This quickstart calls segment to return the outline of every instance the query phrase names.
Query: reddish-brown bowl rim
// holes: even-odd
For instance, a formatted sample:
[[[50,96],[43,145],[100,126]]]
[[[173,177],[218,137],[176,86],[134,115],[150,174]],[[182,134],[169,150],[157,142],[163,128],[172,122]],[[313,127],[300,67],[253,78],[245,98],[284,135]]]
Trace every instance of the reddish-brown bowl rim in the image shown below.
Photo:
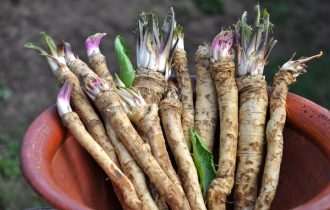
[[[30,153],[35,150],[31,149],[39,143],[38,147],[43,148],[49,148],[49,142],[34,142],[35,136],[42,135],[43,129],[40,125],[46,120],[48,119],[47,123],[52,123],[57,134],[52,142],[52,152],[55,153],[57,148],[61,145],[60,136],[63,136],[64,130],[60,124],[55,122],[60,122],[56,108],[53,104],[40,115],[36,118],[27,130],[22,142],[20,158],[22,172],[26,179],[36,192],[52,206],[59,209],[90,209],[78,202],[69,198],[50,180],[46,178],[48,174],[43,174],[46,170],[40,170],[41,167],[45,167],[48,158],[51,158],[51,154],[46,155],[41,152],[37,154],[32,154]],[[316,140],[314,143],[320,148],[328,160],[330,161],[330,111],[309,100],[294,94],[289,93],[287,100],[287,122],[293,125],[307,135]],[[305,210],[326,209],[330,209],[330,183],[317,195],[306,202],[293,209],[297,210]],[[317,131],[312,125],[317,123]]]
[[[66,196],[64,192],[60,188],[56,187],[54,181],[48,178],[53,176],[46,170],[42,169],[42,167],[47,167],[51,161],[48,161],[54,154],[59,146],[61,145],[61,138],[63,135],[64,130],[60,123],[55,123],[60,121],[60,117],[58,115],[56,106],[52,105],[36,118],[29,127],[23,139],[20,158],[21,168],[24,176],[28,182],[37,193],[48,203],[54,207],[60,209],[67,209],[74,210],[79,209],[86,210],[90,210],[90,209],[78,202]],[[44,124],[44,120],[52,124],[48,126],[56,129],[54,139],[52,142],[35,142],[36,136],[43,135],[47,130],[39,126]],[[37,154],[31,154],[36,151],[32,147],[36,147],[44,149],[51,148],[49,156],[41,152]]]

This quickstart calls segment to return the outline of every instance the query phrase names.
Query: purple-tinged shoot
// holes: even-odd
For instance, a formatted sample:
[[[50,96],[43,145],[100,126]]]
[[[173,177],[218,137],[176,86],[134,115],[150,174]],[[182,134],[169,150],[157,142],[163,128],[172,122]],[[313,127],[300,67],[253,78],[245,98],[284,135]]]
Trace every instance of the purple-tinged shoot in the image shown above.
[[[157,71],[165,75],[170,75],[171,56],[171,52],[174,51],[173,47],[174,29],[176,24],[174,14],[173,8],[170,8],[169,14],[161,28],[158,25],[158,19],[155,13],[147,12],[143,12],[137,17],[136,41],[137,68],[144,68],[148,69],[152,71]]]
[[[265,9],[261,18],[260,11],[260,6],[256,4],[255,8],[257,12],[257,16],[254,27],[252,29],[247,23],[247,12],[244,12],[240,21],[235,25],[236,34],[239,34],[240,41],[237,44],[237,67],[238,65],[237,72],[238,76],[251,75],[251,76],[258,75],[262,75],[264,70],[265,65],[268,63],[268,59],[271,51],[277,41],[272,38],[269,38],[269,31],[272,29],[273,25],[270,21],[268,12]]]
[[[104,80],[98,77],[94,78],[92,78],[86,83],[86,87],[85,87],[87,95],[93,100],[95,100],[98,96],[101,93],[110,90],[110,88],[107,82]]]
[[[70,104],[70,98],[72,87],[71,83],[68,81],[66,81],[61,88],[58,94],[57,99],[57,106],[58,112],[61,118],[62,117],[66,114],[73,111],[72,110]]]
[[[103,37],[106,36],[106,33],[97,33],[93,35],[88,37],[85,42],[85,46],[87,51],[87,55],[90,56],[95,53],[100,53],[100,48],[99,50],[100,43]]]
[[[121,101],[122,104],[125,104],[123,108],[126,113],[130,113],[134,108],[147,105],[147,104],[143,98],[138,92],[133,89],[131,89],[127,88],[123,82],[120,79],[116,73],[115,78],[115,80],[117,88],[118,88],[116,91],[120,96],[122,100]]]
[[[211,56],[215,61],[220,60],[222,60],[228,58],[232,56],[232,52],[231,48],[233,43],[233,31],[229,30],[225,30],[224,32],[223,30],[217,35],[216,35],[212,42],[211,49],[210,47],[211,52]]]
[[[147,104],[143,98],[138,92],[133,89],[130,89],[126,88],[127,93],[129,93],[134,99],[137,105],[142,106],[147,105]]]
[[[64,44],[65,58],[67,63],[74,61],[76,58],[76,57],[73,52],[71,47],[70,43],[66,42]]]
[[[293,60],[294,56],[295,58],[295,53],[290,59],[290,60],[285,63],[281,66],[280,71],[287,71],[291,73],[293,77],[293,82],[295,82],[297,77],[301,74],[302,74],[306,73],[306,69],[307,67],[306,62],[308,62],[316,58],[320,58],[323,54],[323,53],[321,50],[320,53],[316,55],[305,58],[301,58],[297,60]]]

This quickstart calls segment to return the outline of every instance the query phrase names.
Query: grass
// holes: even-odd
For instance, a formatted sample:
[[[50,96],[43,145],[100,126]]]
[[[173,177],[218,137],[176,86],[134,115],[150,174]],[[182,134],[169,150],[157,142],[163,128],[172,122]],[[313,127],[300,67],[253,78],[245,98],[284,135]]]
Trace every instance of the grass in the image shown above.
[[[18,126],[18,130],[16,126],[15,133],[12,129],[5,131],[0,131],[0,209],[7,210],[12,210],[23,209],[33,207],[42,207],[48,205],[35,193],[32,190],[28,185],[22,176],[19,165],[19,157],[20,141],[19,136],[23,136],[24,129],[19,129],[23,127]]]
[[[12,93],[10,89],[3,84],[3,81],[0,81],[0,103],[1,101],[4,102],[9,101],[12,95]]]

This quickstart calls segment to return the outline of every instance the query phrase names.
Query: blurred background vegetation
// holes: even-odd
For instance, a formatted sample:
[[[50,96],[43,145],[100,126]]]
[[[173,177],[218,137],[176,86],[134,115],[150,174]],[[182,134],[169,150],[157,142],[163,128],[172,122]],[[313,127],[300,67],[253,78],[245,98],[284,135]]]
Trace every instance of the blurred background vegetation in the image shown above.
[[[177,1],[143,0],[134,1],[124,0],[97,0],[93,1],[85,0],[76,1],[72,0],[61,1],[57,0],[48,1],[40,0],[2,0],[0,10],[0,65],[0,209],[13,210],[33,207],[48,206],[29,187],[22,176],[19,166],[19,148],[25,131],[34,118],[49,106],[54,103],[57,90],[57,84],[46,62],[34,52],[22,48],[27,41],[40,41],[39,32],[44,30],[57,40],[66,40],[70,42],[79,56],[85,60],[84,39],[88,36],[97,32],[107,32],[108,36],[102,43],[103,52],[107,55],[112,71],[117,71],[118,67],[113,50],[113,40],[118,33],[126,40],[130,48],[135,52],[134,36],[132,32],[135,26],[135,15],[142,10],[152,10],[163,16],[172,4],[177,14],[177,21],[185,28],[185,45],[189,58],[191,72],[194,73],[194,53],[198,45],[204,42],[210,42],[215,35],[224,27],[231,26],[236,22],[244,10],[248,10],[250,19],[252,23],[254,1],[208,0],[181,0]],[[266,77],[269,83],[280,65],[290,58],[295,51],[298,57],[303,55],[307,56],[317,53],[322,49],[325,53],[323,58],[310,63],[307,74],[298,78],[298,83],[293,86],[290,91],[309,99],[329,109],[330,105],[330,91],[329,87],[330,69],[329,49],[330,45],[330,1],[318,0],[313,1],[293,0],[272,0],[265,2],[261,2],[261,6],[267,8],[271,15],[271,20],[275,25],[274,36],[279,42],[272,53],[269,64],[266,68]]]

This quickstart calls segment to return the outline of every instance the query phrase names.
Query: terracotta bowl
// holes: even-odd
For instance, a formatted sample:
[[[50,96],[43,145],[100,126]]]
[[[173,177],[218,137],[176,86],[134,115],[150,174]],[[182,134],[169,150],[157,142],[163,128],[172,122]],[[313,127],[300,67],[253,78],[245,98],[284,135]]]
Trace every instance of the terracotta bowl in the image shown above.
[[[51,205],[58,209],[74,210],[81,209],[116,210],[121,208],[112,190],[111,184],[104,173],[93,160],[66,130],[62,125],[55,106],[51,106],[38,117],[27,130],[21,148],[21,166],[24,175],[35,191]],[[287,100],[288,115],[284,135],[285,143],[283,160],[278,190],[271,209],[297,209],[301,210],[330,209],[330,112],[314,103],[296,95],[290,93]]]

